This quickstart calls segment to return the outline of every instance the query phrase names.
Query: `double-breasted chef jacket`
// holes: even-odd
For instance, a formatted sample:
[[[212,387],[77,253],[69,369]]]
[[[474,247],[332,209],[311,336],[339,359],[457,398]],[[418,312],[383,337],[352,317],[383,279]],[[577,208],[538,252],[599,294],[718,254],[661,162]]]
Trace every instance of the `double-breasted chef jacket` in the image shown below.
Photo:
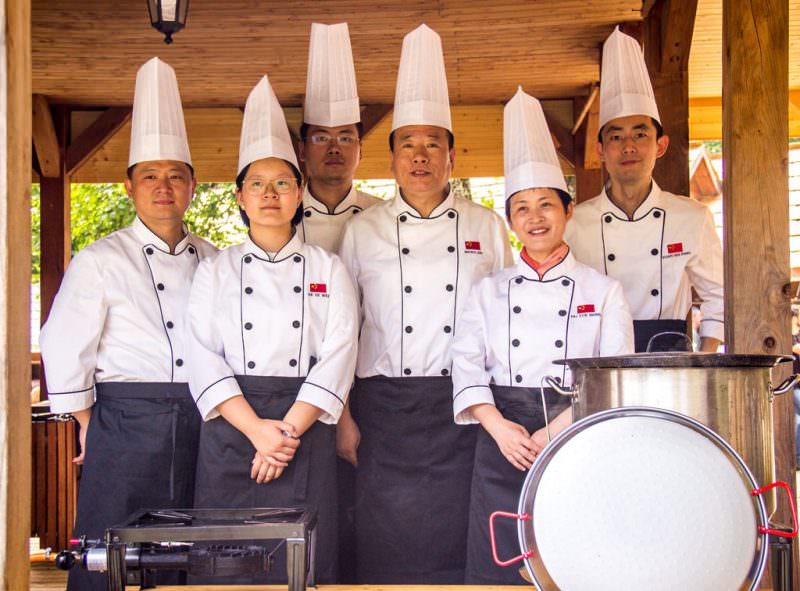
[[[356,572],[359,583],[463,583],[469,486],[476,430],[456,426],[452,420],[451,343],[459,329],[456,321],[473,281],[512,262],[505,224],[493,211],[451,194],[424,219],[398,195],[391,200],[364,211],[347,223],[340,253],[360,291],[362,319],[355,387],[353,393],[353,412],[361,431],[356,482]]]
[[[71,413],[94,406],[87,434],[84,466],[80,480],[75,534],[101,539],[107,529],[140,508],[190,507],[192,503],[195,466],[200,419],[188,392],[188,356],[184,335],[184,319],[192,279],[199,262],[217,252],[213,246],[188,232],[173,251],[137,217],[130,227],[114,232],[83,249],[70,263],[40,338],[52,413]],[[105,575],[74,569],[70,573],[69,589],[106,589]]]
[[[356,190],[354,186],[344,199],[338,204],[333,212],[329,212],[326,205],[314,197],[306,186],[304,190],[303,205],[304,214],[301,223],[297,226],[298,232],[303,240],[308,243],[320,246],[330,252],[338,253],[345,224],[351,218],[365,209],[382,202],[383,200],[364,192]]]
[[[686,331],[686,317],[691,308],[691,290],[693,286],[703,301],[701,305],[702,319],[699,336],[724,340],[723,291],[723,266],[721,244],[715,230],[712,213],[699,202],[661,190],[653,181],[651,191],[631,219],[609,199],[605,189],[600,195],[575,207],[574,214],[566,226],[565,239],[577,259],[621,282],[634,319],[637,351],[644,351],[650,337],[662,330]]]
[[[316,573],[320,582],[334,582],[336,575],[336,478],[335,425],[344,407],[353,381],[358,333],[358,304],[350,276],[338,257],[317,246],[305,244],[297,233],[278,253],[266,253],[248,237],[243,243],[226,249],[198,269],[192,289],[189,308],[189,347],[192,357],[190,387],[204,421],[201,431],[195,505],[208,507],[299,506],[315,509],[318,515]],[[279,479],[260,485],[250,478],[251,461],[255,451],[248,439],[218,414],[217,406],[226,400],[242,393],[259,417],[281,420],[295,401],[303,401],[322,410],[321,418],[301,436],[301,446]],[[286,581],[285,552],[278,552],[274,579],[238,579],[227,582]]]
[[[506,418],[524,426],[531,433],[545,426],[545,413],[550,421],[569,405],[569,400],[546,387],[541,389],[543,377],[550,376],[566,386],[573,382],[568,367],[553,363],[558,359],[619,355],[633,352],[633,325],[621,284],[577,261],[571,252],[564,259],[540,276],[525,260],[481,280],[473,287],[459,322],[459,331],[453,343],[453,407],[455,422],[459,424],[476,423],[469,408],[478,404],[494,404]],[[465,583],[470,584],[524,584],[515,569],[499,568],[492,559],[488,525],[489,514],[497,510],[515,511],[526,474],[513,467],[501,453],[492,437],[483,428],[479,430],[472,478]],[[497,532],[500,555],[512,555],[518,547],[516,533],[499,528]]]

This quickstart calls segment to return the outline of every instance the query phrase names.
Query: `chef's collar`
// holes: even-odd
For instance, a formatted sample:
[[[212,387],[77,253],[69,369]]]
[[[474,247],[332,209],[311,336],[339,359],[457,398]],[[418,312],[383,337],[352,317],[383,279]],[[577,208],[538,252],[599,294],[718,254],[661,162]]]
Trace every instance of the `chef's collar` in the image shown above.
[[[356,204],[357,191],[353,185],[350,190],[343,200],[335,207],[333,213],[330,213],[327,206],[313,195],[310,191],[307,184],[304,189],[303,200],[303,204],[304,208],[310,208],[322,214],[329,215],[333,215],[341,213]]]
[[[136,237],[145,245],[152,245],[158,249],[168,254],[180,254],[188,245],[190,238],[189,232],[185,223],[182,223],[182,229],[184,236],[178,243],[173,252],[169,245],[144,224],[137,214],[131,226]]]
[[[636,221],[646,215],[656,205],[661,192],[660,188],[653,179],[651,182],[651,189],[648,195],[638,207],[632,216],[631,221]],[[604,186],[601,195],[603,202],[602,211],[609,211],[621,219],[628,220],[628,215],[612,201],[608,195],[608,187]]]
[[[400,188],[398,187],[395,195],[392,199],[389,206],[391,212],[397,215],[404,213],[420,219],[424,219],[402,196]],[[441,215],[454,206],[455,197],[450,184],[448,184],[447,195],[444,200],[431,211],[428,218],[434,218]]]
[[[545,270],[542,276],[521,257],[516,264],[516,269],[519,275],[531,280],[544,282],[554,280],[562,276],[570,274],[576,266],[577,262],[570,249],[561,261]]]
[[[303,247],[304,243],[295,229],[293,229],[293,235],[289,241],[276,253],[270,253],[262,248],[254,242],[249,232],[246,237],[244,243],[246,252],[252,254],[260,259],[272,262],[279,262],[287,258],[296,253],[299,253]]]

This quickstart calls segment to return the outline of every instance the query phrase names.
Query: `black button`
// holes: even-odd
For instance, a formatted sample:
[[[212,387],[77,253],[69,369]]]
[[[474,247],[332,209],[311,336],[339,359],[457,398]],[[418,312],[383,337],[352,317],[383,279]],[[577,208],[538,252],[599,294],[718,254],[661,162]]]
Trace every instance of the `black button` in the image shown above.
[[[518,347],[520,345],[520,341],[517,339],[513,339],[512,342],[512,344],[514,347]]]
[[[452,330],[451,326],[445,326],[443,330],[444,330],[445,333],[450,333]]]
[[[256,365],[255,362],[251,361],[247,363],[247,365],[249,369],[254,369]]]
[[[405,255],[409,254],[409,249],[404,247],[403,249],[402,247],[401,253]]]
[[[653,214],[654,217],[656,218],[660,218],[661,216],[661,212],[659,211],[655,211]]]
[[[608,215],[606,217],[605,215],[604,221],[607,223],[611,223],[612,221],[612,216]]]
[[[245,291],[246,295],[247,293],[248,295],[253,293],[253,289],[250,287],[246,287],[244,291]]]
[[[303,289],[299,286],[295,286],[293,289],[294,292],[296,293],[300,293],[302,290]]]
[[[517,306],[514,306],[513,308],[513,312],[516,313],[520,313],[521,311],[521,307]]]
[[[244,325],[244,328],[247,330],[251,330],[252,328],[252,323],[248,322],[247,321]]]
[[[455,218],[455,214],[456,215],[454,212],[450,211],[449,213],[448,211],[448,217],[451,219]]]
[[[289,361],[289,365],[292,367],[298,366],[297,365],[297,361],[296,359],[292,359]]]
[[[292,326],[295,328],[299,328],[301,324],[300,323],[300,322],[296,320],[292,322]]]
[[[403,371],[404,375],[411,375],[411,373],[412,373],[410,368],[405,368]]]
[[[407,221],[407,217],[405,215],[401,215],[399,218],[400,223],[401,222],[405,222]]]
[[[249,264],[251,262],[252,258],[250,256],[246,256],[244,259],[244,262]]]
[[[182,359],[179,358],[178,360],[177,358],[175,362],[176,366],[181,367],[183,364],[184,363]]]
[[[163,283],[159,283],[157,284],[157,288],[159,291],[163,291],[165,288],[164,284]]]
[[[566,279],[562,280],[562,285],[564,286],[568,286],[570,285],[570,281]]]
[[[615,256],[612,252],[611,254],[609,254],[607,258],[608,258],[609,261],[614,261],[616,257]]]
[[[651,291],[651,295],[654,296],[658,296],[659,294],[659,290],[657,289],[652,289]]]
[[[651,251],[651,255],[655,255],[654,256],[659,254],[659,250],[655,248],[654,247]]]
[[[563,341],[559,339],[555,341],[555,345],[557,348],[561,348],[563,345]]]
[[[454,288],[455,287],[451,284],[448,284],[446,285],[446,289],[448,292],[452,292]]]
[[[521,277],[516,277],[515,279],[515,283],[520,284],[523,282],[523,278]]]
[[[174,326],[173,322],[172,321],[168,321],[166,322],[166,326],[168,329],[172,329]]]
[[[302,260],[300,256],[295,256],[293,259],[294,262],[296,263],[300,263]]]
[[[516,375],[515,377],[515,381],[518,383],[522,382],[522,378],[523,379],[521,375]]]
[[[147,255],[152,255],[154,251],[152,248],[148,247],[145,251]]]
[[[441,371],[441,375],[444,376],[450,375],[449,374],[449,370],[447,369],[442,369]]]
[[[188,252],[191,254],[195,254],[195,250],[194,247],[190,246],[188,248]]]
[[[447,250],[448,250],[449,253],[451,253],[455,252],[455,247],[453,246],[448,246]]]
[[[412,291],[412,287],[407,285],[404,288],[405,293],[411,293]]]
[[[312,214],[310,210],[306,210],[304,213],[304,216],[308,218],[309,216],[310,218]]]
[[[562,317],[566,316],[567,312],[568,311],[561,309],[563,310],[559,310],[558,315]]]
[[[413,331],[413,327],[409,325],[405,327],[405,332],[407,333],[411,333]]]

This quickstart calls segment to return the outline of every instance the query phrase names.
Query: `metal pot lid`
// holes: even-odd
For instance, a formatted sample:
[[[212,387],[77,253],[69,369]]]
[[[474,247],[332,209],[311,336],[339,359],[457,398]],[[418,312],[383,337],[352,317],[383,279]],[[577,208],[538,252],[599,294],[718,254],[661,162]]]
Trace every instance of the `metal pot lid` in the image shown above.
[[[653,353],[641,353],[630,355],[603,357],[563,359],[553,360],[554,364],[568,365],[572,370],[579,369],[645,368],[681,368],[692,367],[705,368],[728,367],[773,367],[779,363],[792,361],[793,357],[785,355],[761,355],[677,352],[657,352]]]

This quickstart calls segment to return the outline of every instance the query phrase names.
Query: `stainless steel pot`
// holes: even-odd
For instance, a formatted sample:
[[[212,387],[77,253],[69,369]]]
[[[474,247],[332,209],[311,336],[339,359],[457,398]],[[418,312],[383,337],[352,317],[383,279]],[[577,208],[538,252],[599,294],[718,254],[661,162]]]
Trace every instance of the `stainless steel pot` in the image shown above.
[[[779,363],[793,360],[789,356],[686,353],[647,353],[627,356],[572,359],[554,361],[568,366],[572,375],[572,386],[566,389],[553,378],[545,378],[546,382],[558,392],[572,398],[573,421],[577,421],[595,413],[608,409],[633,406],[667,409],[692,417],[723,437],[742,457],[760,483],[769,483],[775,480],[773,429],[771,403],[774,396],[790,391],[800,379],[799,375],[793,375],[776,388],[771,385],[771,369]],[[775,512],[776,503],[774,494],[765,498],[770,516]]]

